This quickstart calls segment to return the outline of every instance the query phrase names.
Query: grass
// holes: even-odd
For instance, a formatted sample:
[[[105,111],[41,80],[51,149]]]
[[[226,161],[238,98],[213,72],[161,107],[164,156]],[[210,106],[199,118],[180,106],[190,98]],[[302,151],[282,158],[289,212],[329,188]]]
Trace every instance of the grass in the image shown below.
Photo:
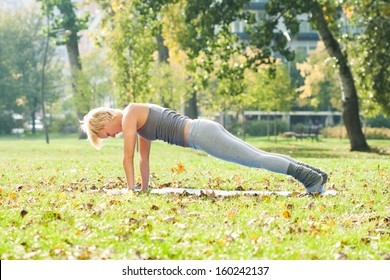
[[[275,143],[262,138],[250,138],[249,142],[264,150],[286,154],[328,171],[330,175],[329,187],[337,189],[339,193],[336,197],[298,196],[287,197],[271,196],[217,198],[210,196],[201,197],[170,195],[156,195],[145,193],[129,193],[119,196],[107,195],[101,188],[123,188],[124,175],[121,164],[121,141],[109,140],[101,151],[96,151],[85,141],[66,138],[54,137],[48,146],[42,139],[27,137],[22,139],[0,138],[0,259],[223,259],[354,259],[373,260],[390,258],[390,180],[389,141],[369,141],[383,154],[348,152],[348,142],[334,139],[324,139],[320,142],[285,140]],[[303,191],[303,187],[293,180],[285,176],[239,166],[212,158],[200,152],[156,142],[152,145],[151,164],[151,175],[152,188],[167,186],[232,190],[238,188],[242,189]]]

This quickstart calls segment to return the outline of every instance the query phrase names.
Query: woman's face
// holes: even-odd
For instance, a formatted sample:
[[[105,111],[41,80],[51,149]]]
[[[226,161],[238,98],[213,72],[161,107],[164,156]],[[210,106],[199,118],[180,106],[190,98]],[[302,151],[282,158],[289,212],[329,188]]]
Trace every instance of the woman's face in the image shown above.
[[[121,130],[116,123],[114,118],[113,120],[108,122],[104,125],[103,129],[100,130],[97,135],[100,139],[104,139],[110,137],[116,138],[115,137],[116,135],[121,132]]]

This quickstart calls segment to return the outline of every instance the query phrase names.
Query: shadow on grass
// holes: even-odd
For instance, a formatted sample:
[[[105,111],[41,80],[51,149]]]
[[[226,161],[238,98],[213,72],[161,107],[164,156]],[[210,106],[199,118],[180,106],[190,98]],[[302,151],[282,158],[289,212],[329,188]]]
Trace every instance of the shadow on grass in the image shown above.
[[[287,155],[292,157],[307,158],[376,158],[382,156],[390,156],[390,141],[375,142],[375,144],[371,146],[371,152],[350,152],[350,143],[346,140],[342,141],[338,139],[326,139],[318,141],[299,141],[288,139],[290,140],[283,139],[276,142],[262,138],[253,138],[248,141],[256,147],[267,152],[276,153]]]

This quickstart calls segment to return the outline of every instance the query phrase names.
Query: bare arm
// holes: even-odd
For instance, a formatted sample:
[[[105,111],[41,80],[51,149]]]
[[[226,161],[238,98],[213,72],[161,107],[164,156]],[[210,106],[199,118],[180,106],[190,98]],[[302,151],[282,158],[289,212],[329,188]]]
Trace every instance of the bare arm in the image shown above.
[[[149,177],[150,173],[149,164],[149,158],[151,146],[151,142],[142,138],[143,137],[139,137],[140,157],[139,162],[141,177],[141,188],[144,192],[148,189],[149,183]]]
[[[134,151],[135,147],[137,130],[137,126],[136,119],[134,111],[130,109],[124,117],[123,116],[122,122],[124,141],[123,162],[123,166],[126,177],[127,183],[127,188],[130,189],[134,186]]]

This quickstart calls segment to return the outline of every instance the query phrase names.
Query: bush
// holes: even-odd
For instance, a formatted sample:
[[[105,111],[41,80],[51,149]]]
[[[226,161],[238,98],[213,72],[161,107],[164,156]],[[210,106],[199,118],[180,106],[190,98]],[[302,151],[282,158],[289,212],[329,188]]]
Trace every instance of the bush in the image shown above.
[[[364,135],[365,133],[366,139],[390,139],[390,129],[388,128],[378,128],[367,127],[363,128],[363,130]],[[322,129],[320,134],[324,137],[327,138],[348,138],[346,130],[344,126],[337,126],[335,127],[329,127]]]
[[[15,126],[15,122],[13,118],[11,113],[4,111],[0,111],[0,134],[7,134],[11,133],[12,128]]]
[[[378,115],[377,117],[373,118],[371,118],[367,119],[367,124],[369,127],[382,128],[390,128],[390,118],[386,118],[382,115]]]
[[[245,124],[245,133],[251,136],[267,136],[267,126],[269,126],[269,135],[274,135],[274,122],[273,120],[271,121],[247,121]],[[280,120],[276,120],[276,135],[277,135],[284,132],[288,130],[288,124],[285,122]]]
[[[79,123],[78,118],[71,114],[66,114],[65,118],[61,118],[53,119],[50,129],[53,132],[58,132],[67,134],[68,133],[77,133],[79,129]]]

